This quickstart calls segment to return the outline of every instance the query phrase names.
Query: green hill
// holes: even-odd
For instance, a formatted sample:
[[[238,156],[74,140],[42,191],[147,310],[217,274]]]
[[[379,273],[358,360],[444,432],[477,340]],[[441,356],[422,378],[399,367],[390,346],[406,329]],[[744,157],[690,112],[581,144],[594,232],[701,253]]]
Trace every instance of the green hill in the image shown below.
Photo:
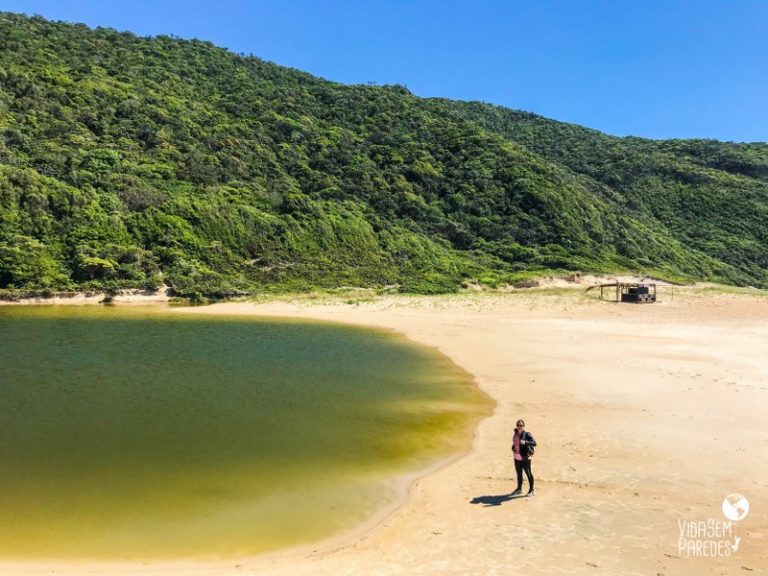
[[[592,130],[486,104],[417,98],[401,86],[345,86],[215,47],[208,42],[144,37],[0,12],[0,287],[33,290],[171,286],[178,294],[226,294],[240,291],[301,290],[317,287],[397,285],[401,291],[450,292],[468,279],[494,285],[549,271],[635,271],[679,279],[707,279],[768,288],[768,145],[703,141],[659,141],[611,137]]]

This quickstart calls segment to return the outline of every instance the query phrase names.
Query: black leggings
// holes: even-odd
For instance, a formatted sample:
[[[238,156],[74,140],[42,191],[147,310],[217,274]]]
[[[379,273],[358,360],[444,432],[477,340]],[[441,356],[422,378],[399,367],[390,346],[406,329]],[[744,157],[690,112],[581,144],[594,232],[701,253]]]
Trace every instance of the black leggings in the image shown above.
[[[534,487],[534,478],[531,471],[531,459],[525,459],[523,460],[515,460],[515,467],[517,475],[517,488],[519,491],[522,487],[523,481],[523,471],[525,471],[528,480],[529,486],[529,491],[533,491]]]

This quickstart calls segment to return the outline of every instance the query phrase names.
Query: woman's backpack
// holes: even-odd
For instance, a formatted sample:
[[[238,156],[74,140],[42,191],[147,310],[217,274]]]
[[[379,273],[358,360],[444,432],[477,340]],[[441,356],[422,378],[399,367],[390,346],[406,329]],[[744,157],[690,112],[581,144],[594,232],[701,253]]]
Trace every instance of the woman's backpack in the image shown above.
[[[526,440],[526,445],[528,449],[528,458],[531,458],[534,454],[535,450],[535,446],[533,445],[528,444],[529,440],[532,439],[532,435],[528,432],[526,430],[525,434]]]

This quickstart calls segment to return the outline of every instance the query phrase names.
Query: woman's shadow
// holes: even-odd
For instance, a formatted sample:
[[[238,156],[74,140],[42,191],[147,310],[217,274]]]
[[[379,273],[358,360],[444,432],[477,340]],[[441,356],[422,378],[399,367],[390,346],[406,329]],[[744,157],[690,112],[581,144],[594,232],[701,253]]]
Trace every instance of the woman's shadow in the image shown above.
[[[498,506],[508,501],[520,498],[525,498],[527,494],[518,494],[516,495],[508,494],[502,495],[489,495],[476,497],[471,500],[471,504],[480,504],[485,507]]]

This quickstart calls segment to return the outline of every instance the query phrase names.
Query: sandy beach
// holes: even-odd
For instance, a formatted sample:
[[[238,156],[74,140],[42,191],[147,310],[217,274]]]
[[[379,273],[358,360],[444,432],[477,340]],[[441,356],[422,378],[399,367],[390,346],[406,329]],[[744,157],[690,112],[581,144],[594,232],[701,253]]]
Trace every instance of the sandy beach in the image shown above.
[[[477,426],[471,452],[413,483],[404,503],[372,526],[360,527],[332,542],[268,556],[203,564],[81,565],[0,563],[0,574],[224,574],[305,575],[419,575],[586,574],[637,575],[766,574],[768,564],[768,297],[715,293],[661,293],[659,303],[648,305],[617,304],[584,298],[582,291],[531,294],[470,294],[440,297],[384,297],[369,299],[300,299],[263,303],[228,303],[182,310],[175,313],[253,315],[308,318],[393,329],[418,342],[437,349],[475,376],[478,385],[497,402],[495,413]],[[515,486],[510,444],[515,419],[523,417],[539,444],[532,464],[536,481],[536,498],[506,499]],[[725,495],[740,493],[749,500],[749,513],[740,520],[728,522],[721,507]]]

